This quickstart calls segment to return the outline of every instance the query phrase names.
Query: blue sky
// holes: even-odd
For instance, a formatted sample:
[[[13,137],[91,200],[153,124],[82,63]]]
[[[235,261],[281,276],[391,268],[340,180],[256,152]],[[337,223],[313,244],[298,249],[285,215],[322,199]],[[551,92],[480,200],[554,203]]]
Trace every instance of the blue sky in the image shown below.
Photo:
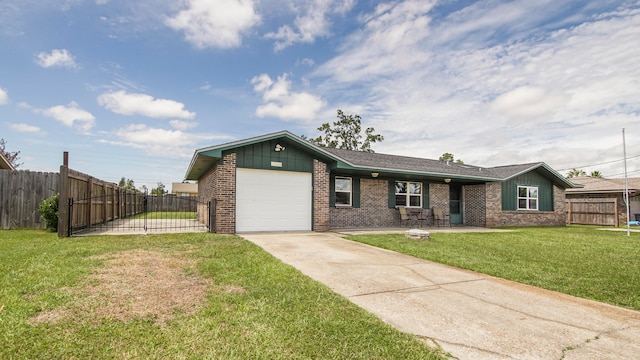
[[[629,176],[640,177],[640,1],[506,1],[496,0],[478,1],[258,0],[59,0],[3,0],[0,4],[0,131],[9,151],[21,151],[22,169],[37,171],[58,171],[63,151],[69,151],[72,168],[115,183],[122,177],[133,179],[138,186],[181,181],[195,149],[282,130],[316,137],[319,124],[336,121],[336,109],[361,115],[364,126],[373,126],[386,140],[373,146],[377,152],[437,159],[445,151],[472,165],[491,166],[543,161],[563,173],[572,168],[601,171],[606,177],[623,177],[622,131],[625,127]]]

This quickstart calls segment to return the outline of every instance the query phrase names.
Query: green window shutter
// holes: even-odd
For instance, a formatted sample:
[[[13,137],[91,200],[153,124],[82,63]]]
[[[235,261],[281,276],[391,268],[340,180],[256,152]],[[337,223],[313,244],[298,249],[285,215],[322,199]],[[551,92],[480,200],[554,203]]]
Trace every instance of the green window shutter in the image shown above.
[[[360,208],[360,178],[358,177],[352,177],[352,207],[355,208]]]
[[[423,209],[428,209],[430,208],[429,203],[429,183],[422,183],[423,199],[422,204],[423,202]]]
[[[395,190],[395,180],[389,180],[388,183],[388,208],[392,209],[396,207]]]
[[[330,207],[335,207],[335,203],[336,199],[335,194],[335,175],[332,174],[330,177]]]

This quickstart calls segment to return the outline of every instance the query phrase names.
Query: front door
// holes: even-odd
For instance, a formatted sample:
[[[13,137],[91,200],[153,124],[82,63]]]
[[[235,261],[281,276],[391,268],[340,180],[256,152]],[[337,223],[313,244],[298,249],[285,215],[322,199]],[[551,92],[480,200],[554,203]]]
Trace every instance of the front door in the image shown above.
[[[451,224],[462,224],[462,213],[461,209],[462,201],[462,191],[461,185],[455,184],[450,184],[450,218]]]

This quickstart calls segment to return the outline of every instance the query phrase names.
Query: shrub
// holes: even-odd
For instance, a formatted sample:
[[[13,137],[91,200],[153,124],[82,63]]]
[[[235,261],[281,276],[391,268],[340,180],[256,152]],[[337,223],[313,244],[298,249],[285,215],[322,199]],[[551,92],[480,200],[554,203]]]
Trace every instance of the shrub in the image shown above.
[[[39,210],[42,219],[45,223],[47,228],[53,231],[57,231],[58,223],[58,211],[59,195],[60,194],[56,193],[49,198],[42,201],[39,205]]]

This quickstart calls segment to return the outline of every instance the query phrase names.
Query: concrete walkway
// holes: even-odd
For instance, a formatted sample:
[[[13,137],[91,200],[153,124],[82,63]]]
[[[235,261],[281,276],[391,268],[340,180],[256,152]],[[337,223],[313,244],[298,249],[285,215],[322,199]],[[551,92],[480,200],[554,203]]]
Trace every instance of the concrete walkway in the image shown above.
[[[468,271],[458,269],[346,240],[333,233],[264,233],[240,235],[284,261],[400,330],[435,342],[455,358],[464,359],[640,359],[640,313],[592,301],[585,300]]]

